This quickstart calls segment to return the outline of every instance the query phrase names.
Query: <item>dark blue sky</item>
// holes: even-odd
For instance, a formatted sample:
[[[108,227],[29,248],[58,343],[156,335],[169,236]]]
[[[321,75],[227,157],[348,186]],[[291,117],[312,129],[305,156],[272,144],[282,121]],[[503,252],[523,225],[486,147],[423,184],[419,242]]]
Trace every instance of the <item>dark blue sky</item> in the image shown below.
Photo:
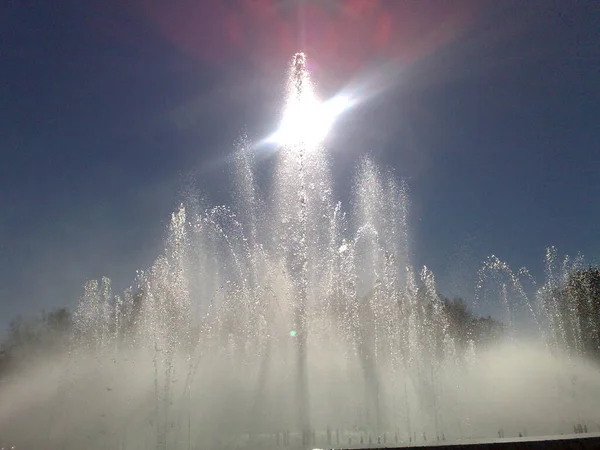
[[[6,1],[0,7],[0,327],[18,313],[31,314],[60,305],[73,305],[86,279],[108,275],[123,287],[160,252],[165,226],[190,173],[201,190],[219,200],[225,197],[225,160],[244,128],[257,139],[275,127],[288,57],[303,42],[314,62],[315,74],[324,94],[361,87],[365,100],[339,123],[329,141],[338,192],[344,192],[354,163],[366,151],[410,181],[412,196],[412,232],[415,264],[427,264],[436,272],[444,293],[470,295],[479,263],[492,252],[515,266],[526,265],[541,277],[544,249],[551,244],[566,253],[583,252],[593,263],[600,257],[600,3],[579,1],[500,2],[424,2],[435,14],[403,10],[403,1],[372,2],[378,6],[361,14],[375,26],[362,27],[360,14],[350,22],[341,20],[338,1],[304,1],[309,11],[300,30],[293,27],[296,2],[226,2],[228,10],[177,0],[161,11],[158,1],[62,1],[54,2]],[[468,20],[447,21],[463,5],[478,5]],[[256,21],[280,16],[270,29],[255,25],[244,7],[256,12]],[[227,29],[229,42],[218,33]]]

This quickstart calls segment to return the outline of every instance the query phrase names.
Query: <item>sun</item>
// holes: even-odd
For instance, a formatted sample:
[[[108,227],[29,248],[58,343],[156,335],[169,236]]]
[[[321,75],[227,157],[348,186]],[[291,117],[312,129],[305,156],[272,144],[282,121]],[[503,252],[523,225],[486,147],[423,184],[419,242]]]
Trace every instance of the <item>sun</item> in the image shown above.
[[[295,54],[291,62],[288,83],[288,93],[280,124],[277,130],[266,141],[290,149],[299,148],[303,150],[318,149],[339,115],[349,108],[353,102],[347,95],[338,95],[326,101],[321,101],[315,94],[306,63],[306,55],[301,52]]]
[[[288,84],[288,94],[286,104],[278,130],[272,135],[270,140],[280,145],[291,147],[300,146],[317,148],[326,136],[337,117],[349,107],[350,101],[348,97],[340,95],[325,102],[319,100],[315,94],[306,65],[306,54],[297,52],[293,57]]]
[[[304,145],[308,147],[315,147],[323,141],[337,117],[349,107],[350,101],[348,97],[342,96],[337,96],[325,102],[320,101],[312,92],[306,92],[299,96],[294,96],[288,100],[279,128],[272,137],[273,141],[281,145],[288,146]]]

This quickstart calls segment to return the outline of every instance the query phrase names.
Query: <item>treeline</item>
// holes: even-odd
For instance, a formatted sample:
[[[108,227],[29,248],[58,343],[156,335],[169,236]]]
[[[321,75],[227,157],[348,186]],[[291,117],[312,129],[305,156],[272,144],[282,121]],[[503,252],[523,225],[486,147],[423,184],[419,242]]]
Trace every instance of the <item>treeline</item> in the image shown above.
[[[10,322],[4,340],[0,345],[0,375],[5,373],[10,369],[19,369],[25,366],[27,362],[44,356],[68,349],[73,330],[73,321],[72,314],[65,308],[60,308],[48,313],[43,312],[40,316],[27,318],[19,316]]]
[[[573,271],[563,285],[542,293],[550,328],[550,345],[567,350],[572,353],[600,359],[600,266]],[[64,307],[33,318],[18,317],[9,324],[4,340],[0,345],[0,375],[8,371],[24,367],[29,362],[41,356],[46,356],[69,349],[77,332],[74,322],[73,314]],[[466,302],[459,298],[453,299],[438,297],[435,301],[440,302],[448,336],[452,338],[458,348],[466,349],[470,345],[483,346],[499,341],[505,333],[505,325],[490,317],[477,317],[469,309]],[[144,296],[142,291],[130,293],[131,307],[125,314],[123,321],[125,328],[134,327],[140,314]],[[420,320],[425,320],[429,310],[435,306],[424,295],[420,300],[424,317]]]
[[[544,305],[548,313],[551,334],[550,339],[550,344],[559,348],[565,348],[572,354],[579,354],[591,359],[600,359],[600,266],[590,267],[573,271],[569,276],[564,286],[558,288],[550,289],[544,293]]]
[[[448,334],[452,337],[459,348],[466,348],[471,341],[480,346],[484,346],[496,342],[504,336],[505,332],[505,325],[489,316],[485,317],[475,317],[469,310],[465,301],[461,298],[450,299],[442,297],[444,312],[448,322]]]
[[[73,337],[78,335],[79,330],[76,326],[73,314],[64,307],[48,313],[43,313],[37,317],[25,318],[19,316],[10,323],[4,341],[0,346],[0,375],[10,370],[17,370],[25,367],[27,363],[40,357],[68,350],[73,342]],[[479,345],[497,341],[504,334],[504,328],[502,324],[490,317],[475,317],[469,310],[465,301],[459,298],[451,299],[441,297],[442,308],[448,327],[448,334],[452,336],[459,348],[466,348],[471,341]],[[126,327],[134,327],[140,312],[140,305],[143,301],[143,294],[139,292],[132,296],[135,307],[130,310],[126,319]]]

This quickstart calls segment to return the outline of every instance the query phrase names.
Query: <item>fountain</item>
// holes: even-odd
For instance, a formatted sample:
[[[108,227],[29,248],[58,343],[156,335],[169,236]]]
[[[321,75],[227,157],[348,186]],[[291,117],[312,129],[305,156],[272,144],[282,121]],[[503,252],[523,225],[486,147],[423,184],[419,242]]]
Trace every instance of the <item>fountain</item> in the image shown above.
[[[409,260],[407,187],[367,158],[360,163],[349,213],[334,198],[326,153],[320,148],[326,117],[319,116],[303,53],[292,58],[286,118],[298,122],[319,120],[316,128],[296,127],[286,121],[276,138],[281,142],[271,187],[266,192],[258,187],[251,144],[244,140],[233,157],[236,177],[233,207],[205,207],[200,200],[189,198],[172,215],[165,250],[148,271],[140,271],[133,287],[120,296],[112,294],[110,280],[88,282],[76,314],[76,329],[68,355],[38,364],[37,370],[17,380],[2,392],[4,406],[0,407],[0,438],[21,448],[92,449],[307,448],[313,446],[397,446],[523,435],[568,434],[575,422],[593,427],[600,421],[600,385],[597,368],[582,359],[554,352],[545,344],[564,342],[567,325],[556,310],[555,300],[543,300],[562,283],[550,260],[548,282],[535,288],[539,295],[531,301],[521,280],[531,280],[526,270],[516,274],[496,257],[487,261],[481,273],[481,301],[495,288],[506,309],[509,340],[490,347],[479,346],[474,337],[455,334],[431,270],[414,271]],[[544,339],[538,346],[516,338],[512,314],[516,300],[528,307]]]

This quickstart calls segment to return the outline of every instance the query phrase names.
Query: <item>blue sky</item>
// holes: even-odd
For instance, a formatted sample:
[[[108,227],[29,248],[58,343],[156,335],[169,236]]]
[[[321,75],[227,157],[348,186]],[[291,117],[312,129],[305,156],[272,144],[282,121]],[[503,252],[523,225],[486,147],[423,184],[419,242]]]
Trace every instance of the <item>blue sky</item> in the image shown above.
[[[407,11],[405,2],[346,3],[363,9],[364,23],[334,1],[229,2],[227,8],[206,6],[185,10],[192,3],[178,0],[165,12],[152,1],[4,2],[0,9],[0,209],[0,325],[17,315],[74,303],[86,279],[108,275],[123,287],[161,251],[165,227],[190,174],[202,191],[218,201],[226,197],[225,161],[243,130],[258,140],[276,126],[286,66],[292,51],[306,49],[313,56],[315,76],[324,95],[360,87],[366,99],[337,125],[328,141],[339,196],[348,190],[348,176],[359,157],[366,152],[410,181],[414,262],[430,266],[436,272],[443,294],[471,296],[477,268],[487,255],[495,254],[516,267],[525,265],[542,277],[544,249],[551,244],[570,255],[581,251],[593,262],[600,260],[598,225],[600,213],[600,8],[596,2],[424,2],[426,11]],[[269,28],[255,25],[266,17],[276,17]],[[304,22],[295,20],[298,9],[308,9]],[[229,40],[219,36],[225,28]]]

